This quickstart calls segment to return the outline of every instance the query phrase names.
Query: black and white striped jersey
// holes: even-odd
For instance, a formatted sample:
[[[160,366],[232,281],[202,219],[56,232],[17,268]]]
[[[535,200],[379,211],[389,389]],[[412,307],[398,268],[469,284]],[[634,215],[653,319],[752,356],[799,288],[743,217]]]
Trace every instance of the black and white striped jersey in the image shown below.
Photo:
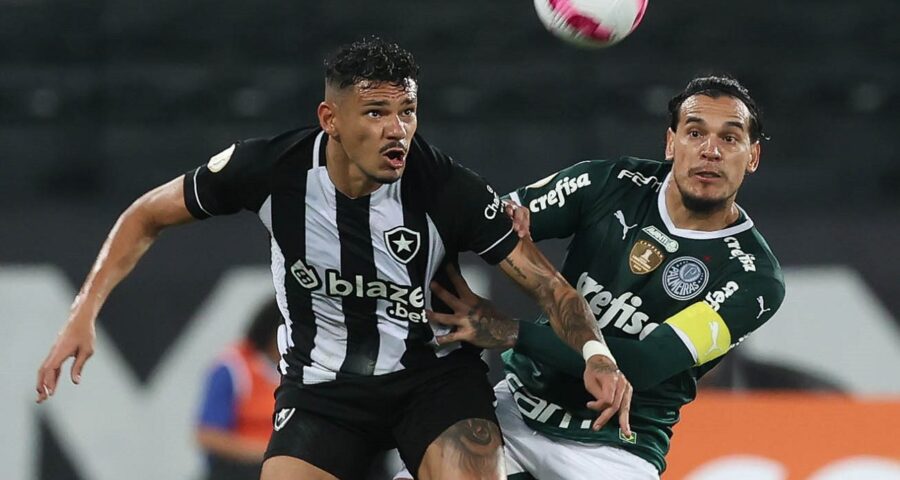
[[[336,190],[327,173],[325,150],[328,137],[319,127],[290,131],[275,137],[238,142],[185,175],[184,190],[187,208],[197,219],[249,210],[256,213],[271,235],[272,274],[278,303],[286,323],[279,332],[280,370],[286,380],[310,384],[326,382],[340,378],[378,375],[435,364],[460,346],[436,347],[432,327],[425,321],[423,310],[430,306],[430,283],[445,256],[455,257],[457,252],[473,251],[493,265],[507,256],[519,242],[494,190],[480,177],[450,159],[417,135],[413,139],[402,179],[354,200]],[[468,347],[451,356],[466,353]]]

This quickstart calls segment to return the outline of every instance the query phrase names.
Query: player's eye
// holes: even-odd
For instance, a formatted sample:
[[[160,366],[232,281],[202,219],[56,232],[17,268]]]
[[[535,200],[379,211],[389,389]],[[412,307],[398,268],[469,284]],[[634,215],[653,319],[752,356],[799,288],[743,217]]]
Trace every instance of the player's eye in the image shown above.
[[[688,133],[689,136],[693,138],[698,138],[702,135],[701,134],[698,130],[690,130]]]
[[[403,115],[408,116],[414,115],[416,112],[417,111],[413,108],[409,108],[403,111]]]
[[[365,113],[368,117],[374,118],[378,118],[381,117],[381,112],[377,110],[370,110]]]

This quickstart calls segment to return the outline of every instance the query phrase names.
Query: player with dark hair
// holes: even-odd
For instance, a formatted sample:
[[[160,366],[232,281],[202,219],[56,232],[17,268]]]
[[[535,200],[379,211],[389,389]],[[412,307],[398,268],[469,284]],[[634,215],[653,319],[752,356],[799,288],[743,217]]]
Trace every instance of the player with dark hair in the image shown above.
[[[630,158],[581,162],[510,194],[510,199],[527,208],[517,208],[521,232],[537,240],[572,237],[562,272],[589,304],[616,360],[635,387],[631,410],[631,432],[612,421],[599,431],[591,428],[591,413],[584,405],[591,398],[578,381],[585,363],[551,335],[545,317],[534,323],[512,321],[472,293],[458,275],[453,278],[459,299],[436,285],[434,292],[454,307],[456,315],[433,314],[434,320],[457,326],[457,331],[438,341],[468,341],[485,348],[514,347],[503,354],[507,378],[496,387],[498,415],[506,442],[507,468],[510,479],[599,479],[634,480],[657,479],[664,469],[673,427],[679,420],[679,408],[696,398],[696,381],[716,365],[725,354],[772,317],[783,301],[785,288],[780,265],[748,215],[734,201],[746,175],[757,171],[763,134],[760,112],[746,89],[730,77],[704,77],[693,79],[670,103],[671,125],[666,134],[665,162]],[[489,333],[498,330],[515,330],[519,335],[497,338]]]
[[[501,269],[535,298],[564,342],[587,359],[582,386],[593,394],[597,429],[615,414],[627,426],[631,386],[615,366],[584,300],[529,241],[516,238],[499,198],[483,179],[461,166],[417,135],[417,66],[410,54],[397,46],[372,37],[347,46],[326,62],[325,97],[317,108],[318,127],[292,130],[274,137],[236,142],[203,165],[144,195],[125,211],[111,232],[72,309],[69,320],[37,375],[38,402],[53,394],[63,360],[75,355],[72,376],[75,383],[92,349],[95,317],[110,291],[129,272],[164,227],[247,209],[257,215],[271,237],[272,270],[277,301],[285,321],[279,333],[281,385],[277,391],[273,430],[262,471],[263,480],[360,478],[375,453],[395,446],[418,478],[500,478],[503,474],[500,436],[492,404],[494,399],[478,349],[470,345],[438,344],[424,313],[431,306],[430,282],[445,272],[441,265],[470,250]]]

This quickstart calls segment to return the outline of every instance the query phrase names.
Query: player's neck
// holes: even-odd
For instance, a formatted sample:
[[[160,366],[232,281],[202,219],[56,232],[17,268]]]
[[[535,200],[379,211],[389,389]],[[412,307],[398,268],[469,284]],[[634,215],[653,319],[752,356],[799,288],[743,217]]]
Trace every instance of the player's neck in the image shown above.
[[[724,229],[738,220],[740,214],[733,197],[724,202],[721,207],[710,211],[698,211],[690,209],[686,206],[680,192],[674,182],[670,182],[665,192],[666,198],[666,207],[670,218],[675,226],[680,229],[700,231],[716,231]]]
[[[374,181],[356,167],[338,142],[332,139],[326,145],[326,168],[328,175],[336,190],[351,199],[362,197],[370,194],[379,188],[381,184]]]

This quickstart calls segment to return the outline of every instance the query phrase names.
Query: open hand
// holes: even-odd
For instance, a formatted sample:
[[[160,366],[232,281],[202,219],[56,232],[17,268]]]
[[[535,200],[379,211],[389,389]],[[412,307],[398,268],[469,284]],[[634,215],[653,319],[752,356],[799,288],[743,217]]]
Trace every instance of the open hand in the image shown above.
[[[46,400],[55,393],[63,362],[70,357],[76,358],[71,369],[71,379],[73,383],[79,384],[81,379],[81,373],[85,363],[92,355],[94,351],[95,331],[92,324],[85,322],[78,322],[70,321],[60,333],[56,341],[45,360],[38,370],[36,387],[37,397],[36,402],[40,403]]]
[[[451,265],[447,267],[449,277],[458,295],[453,294],[434,281],[431,285],[432,293],[438,296],[455,313],[447,314],[427,310],[426,315],[429,321],[443,325],[456,327],[449,333],[435,338],[439,346],[458,341],[464,341],[479,347],[488,349],[513,347],[518,336],[518,322],[496,309],[492,303],[474,293],[454,267]]]

